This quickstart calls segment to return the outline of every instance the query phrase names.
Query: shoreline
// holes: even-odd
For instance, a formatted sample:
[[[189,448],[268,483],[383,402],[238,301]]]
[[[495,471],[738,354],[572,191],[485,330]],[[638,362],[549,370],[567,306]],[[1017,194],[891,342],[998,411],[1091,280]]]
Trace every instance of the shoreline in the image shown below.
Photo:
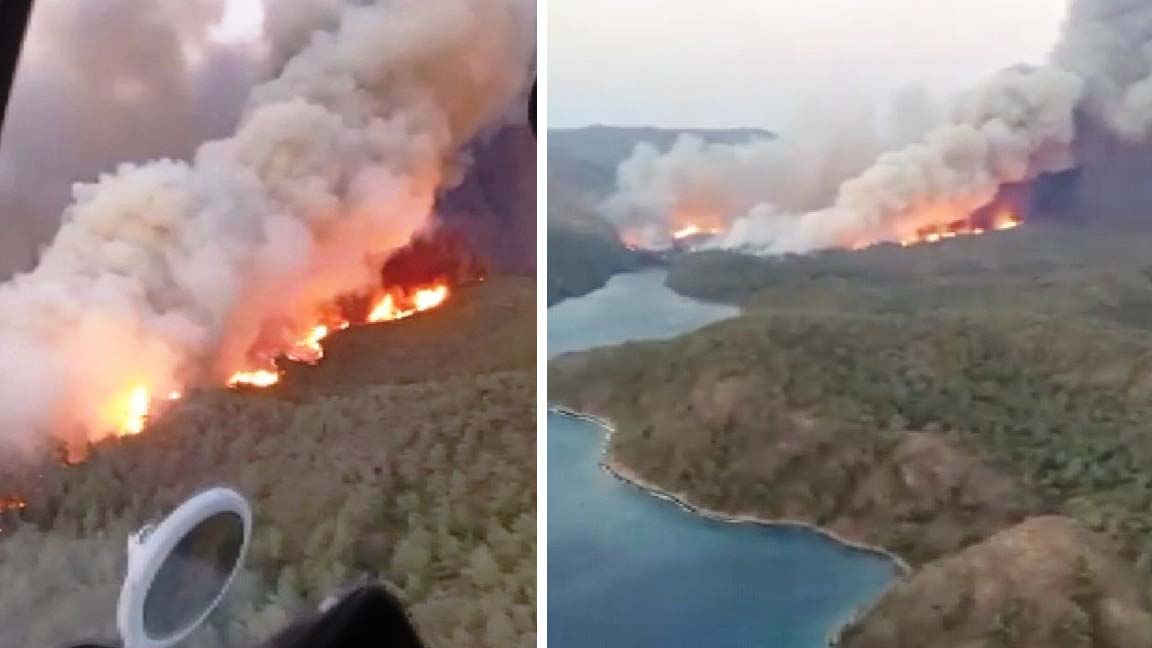
[[[593,414],[581,412],[563,405],[548,405],[548,412],[592,423],[605,431],[598,465],[614,478],[651,496],[675,504],[683,511],[713,521],[732,524],[752,524],[767,527],[786,527],[803,529],[855,551],[885,558],[897,567],[898,577],[871,603],[857,607],[843,623],[826,639],[825,646],[838,646],[845,631],[868,614],[884,595],[899,579],[913,572],[912,568],[902,557],[884,548],[849,539],[815,524],[798,520],[764,518],[751,514],[731,514],[694,504],[689,495],[667,491],[643,478],[633,470],[613,458],[610,452],[612,434],[616,434],[616,428],[610,420]]]

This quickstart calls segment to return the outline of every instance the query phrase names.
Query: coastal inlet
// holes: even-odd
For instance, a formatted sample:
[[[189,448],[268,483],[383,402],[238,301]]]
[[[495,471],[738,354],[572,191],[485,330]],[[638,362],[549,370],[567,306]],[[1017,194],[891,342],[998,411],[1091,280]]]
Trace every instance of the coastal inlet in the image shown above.
[[[876,554],[859,550],[802,527],[728,523],[688,512],[674,502],[658,498],[618,478],[601,466],[606,430],[592,421],[553,412],[548,416],[548,501],[549,645],[560,648],[613,647],[822,648],[855,613],[875,600],[898,573],[897,564]],[[557,305],[549,310],[549,350],[554,354],[638,340],[673,337],[739,313],[734,307],[710,305],[684,298],[664,287],[664,271],[647,271],[615,276],[604,289]]]

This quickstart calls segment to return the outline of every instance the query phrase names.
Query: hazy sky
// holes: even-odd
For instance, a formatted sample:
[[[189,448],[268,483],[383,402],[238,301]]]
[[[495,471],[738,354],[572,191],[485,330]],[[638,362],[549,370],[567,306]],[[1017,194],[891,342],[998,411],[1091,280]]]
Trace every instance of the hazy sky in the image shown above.
[[[48,242],[59,226],[61,213],[71,201],[73,182],[89,182],[123,162],[189,156],[200,142],[231,133],[263,57],[263,0],[37,0],[24,47],[0,147],[0,281],[33,265],[38,248]]]
[[[1068,0],[951,1],[929,0],[549,0],[549,124],[556,128],[595,123],[672,126],[761,126],[775,129],[788,122],[798,108],[815,97],[835,101],[876,101],[909,82],[925,82],[940,92],[953,92],[1008,64],[1042,61],[1057,38]]]

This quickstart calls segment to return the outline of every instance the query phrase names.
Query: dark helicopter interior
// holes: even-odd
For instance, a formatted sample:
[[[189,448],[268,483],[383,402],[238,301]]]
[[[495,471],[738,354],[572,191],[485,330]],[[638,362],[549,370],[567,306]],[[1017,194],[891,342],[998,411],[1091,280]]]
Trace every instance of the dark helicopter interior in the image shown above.
[[[0,5],[0,133],[2,130],[6,109],[28,23],[35,0],[4,0]]]

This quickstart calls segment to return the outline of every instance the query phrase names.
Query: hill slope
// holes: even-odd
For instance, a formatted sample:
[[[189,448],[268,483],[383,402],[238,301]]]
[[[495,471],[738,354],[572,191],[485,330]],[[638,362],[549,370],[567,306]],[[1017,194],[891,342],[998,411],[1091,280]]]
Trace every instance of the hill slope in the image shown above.
[[[746,313],[676,340],[629,345],[559,358],[551,366],[550,398],[616,422],[611,456],[645,479],[714,510],[807,521],[854,540],[895,550],[917,568],[847,634],[844,645],[853,648],[932,646],[936,648],[1152,646],[1152,600],[1128,594],[1150,590],[1147,566],[1152,563],[1152,442],[1146,431],[1152,424],[1152,280],[1146,255],[1148,234],[1024,227],[1006,234],[907,249],[896,247],[764,260],[725,253],[690,255],[674,260],[669,285],[690,295],[741,303]],[[1012,538],[1031,538],[1049,514],[1061,516],[1059,575],[1073,572],[1080,553],[1093,565],[1092,601],[1068,607],[1079,595],[1065,578],[1021,564],[1005,577],[1004,591],[991,597],[983,580],[946,580],[930,574],[981,574],[988,555],[1003,557],[1002,544],[1024,551]],[[1020,625],[998,617],[1006,609],[1023,609],[1035,625]],[[1069,622],[1085,632],[1063,632]]]
[[[0,478],[0,492],[16,489],[29,494],[24,524],[5,519],[0,537],[0,646],[38,648],[91,636],[113,636],[115,599],[124,568],[124,536],[146,519],[171,507],[201,487],[225,482],[250,497],[255,513],[255,537],[246,572],[223,611],[189,646],[248,646],[279,628],[294,614],[359,577],[386,579],[400,589],[422,631],[436,646],[473,647],[535,646],[535,293],[532,279],[499,279],[459,290],[444,308],[392,323],[352,329],[325,340],[330,354],[318,368],[290,368],[282,386],[262,391],[207,390],[191,394],[139,436],[98,444],[88,462],[71,468],[49,463]]]

